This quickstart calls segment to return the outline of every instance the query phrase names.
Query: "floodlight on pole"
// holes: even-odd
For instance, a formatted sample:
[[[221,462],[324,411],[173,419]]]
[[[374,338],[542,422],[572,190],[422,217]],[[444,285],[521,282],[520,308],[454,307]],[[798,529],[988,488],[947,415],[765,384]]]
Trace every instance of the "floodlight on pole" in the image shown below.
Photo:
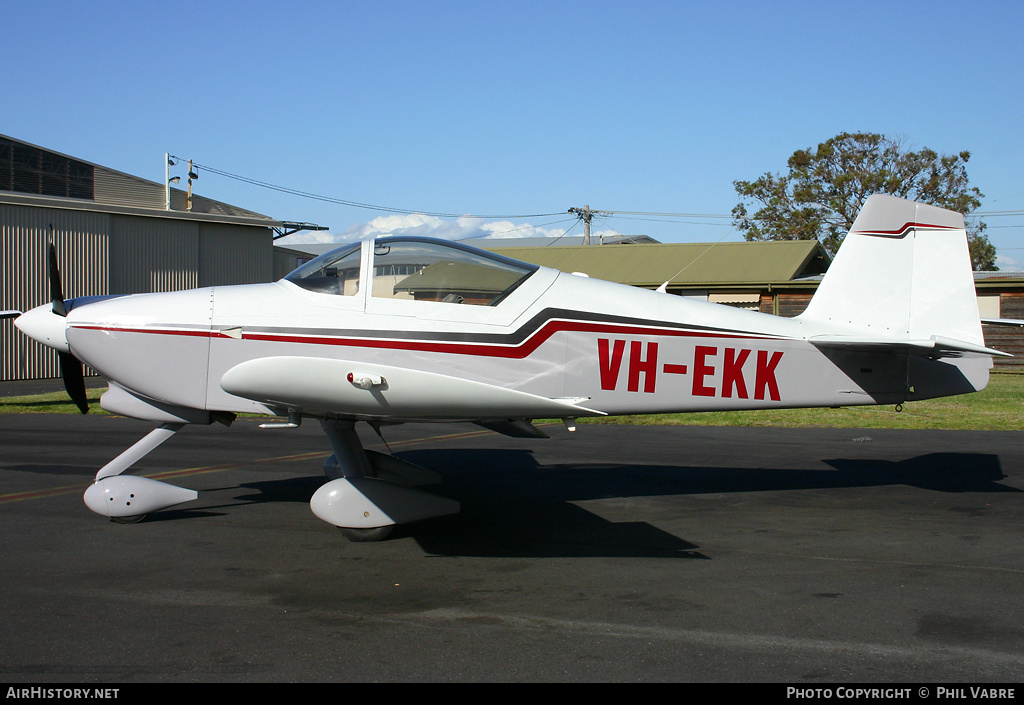
[[[165,210],[171,210],[171,194],[170,183],[177,183],[180,181],[180,177],[176,177],[170,178],[169,167],[177,164],[169,154],[170,153],[165,153]]]

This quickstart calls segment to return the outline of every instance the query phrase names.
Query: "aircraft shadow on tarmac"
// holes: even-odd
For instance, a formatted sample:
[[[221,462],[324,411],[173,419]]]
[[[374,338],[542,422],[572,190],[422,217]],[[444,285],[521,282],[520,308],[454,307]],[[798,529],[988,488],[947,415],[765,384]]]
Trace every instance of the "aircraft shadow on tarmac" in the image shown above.
[[[977,453],[932,453],[901,461],[835,459],[823,461],[835,470],[813,470],[600,464],[538,465],[531,450],[450,449],[401,452],[402,459],[441,471],[443,482],[429,490],[461,501],[461,514],[397,528],[391,538],[413,537],[426,551],[434,555],[492,557],[641,557],[705,558],[696,545],[642,521],[613,523],[578,506],[574,502],[615,498],[847,488],[905,485],[940,492],[1020,492],[998,482],[1005,478],[997,455]],[[238,504],[273,502],[305,502],[323,482],[323,477],[299,478],[242,484]],[[208,515],[213,508],[161,512],[150,519]]]

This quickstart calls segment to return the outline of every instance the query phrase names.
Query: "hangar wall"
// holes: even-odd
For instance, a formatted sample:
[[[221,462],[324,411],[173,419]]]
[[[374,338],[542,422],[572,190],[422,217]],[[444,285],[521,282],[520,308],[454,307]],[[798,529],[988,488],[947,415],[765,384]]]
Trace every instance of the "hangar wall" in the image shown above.
[[[0,134],[0,310],[27,310],[49,301],[48,250],[51,243],[56,247],[65,297],[168,291],[208,286],[257,283],[273,280],[273,233],[286,224],[259,213],[174,188],[167,189],[169,182],[148,180]],[[0,380],[53,378],[59,376],[56,355],[18,332],[11,319],[0,319]]]
[[[177,290],[205,286],[271,281],[273,275],[272,230],[245,225],[0,203],[0,272],[5,273],[0,288],[0,309],[27,310],[50,300],[47,254],[51,241],[56,247],[65,297]],[[55,353],[19,333],[11,320],[0,321],[0,381],[59,377]]]

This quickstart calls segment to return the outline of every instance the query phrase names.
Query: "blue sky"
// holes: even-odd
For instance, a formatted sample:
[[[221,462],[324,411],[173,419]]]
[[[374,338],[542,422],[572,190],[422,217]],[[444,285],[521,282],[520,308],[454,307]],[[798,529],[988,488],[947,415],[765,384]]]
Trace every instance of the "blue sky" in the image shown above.
[[[738,201],[732,181],[785,170],[787,156],[845,131],[877,131],[943,153],[972,152],[967,173],[986,196],[981,211],[1024,211],[1024,141],[1021,136],[1024,5],[1018,2],[736,2],[411,0],[290,2],[5,1],[5,70],[0,103],[0,133],[152,180],[162,180],[165,151],[221,171],[302,192],[399,210],[528,218],[445,218],[358,208],[266,189],[200,169],[197,193],[282,219],[329,225],[333,239],[386,231],[432,233],[447,237],[580,233],[567,209],[587,205],[597,210],[696,214],[704,217],[615,216],[594,222],[594,233],[648,234],[665,242],[741,240],[726,217]],[[1024,215],[986,217],[1003,269],[1024,267]]]

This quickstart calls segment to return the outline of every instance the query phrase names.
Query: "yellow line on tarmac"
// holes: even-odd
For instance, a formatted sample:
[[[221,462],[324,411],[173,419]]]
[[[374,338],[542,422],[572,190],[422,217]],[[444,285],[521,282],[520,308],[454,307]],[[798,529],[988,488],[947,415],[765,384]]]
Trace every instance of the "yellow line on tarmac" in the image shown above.
[[[384,441],[383,443],[368,447],[372,449],[383,447],[402,447],[427,442],[453,440],[493,434],[493,432],[485,429],[483,430],[425,437],[392,442]]]
[[[0,504],[6,504],[25,500],[42,498],[61,495],[76,492],[83,492],[86,486],[63,486],[65,487],[51,488],[51,489],[0,495]]]
[[[224,471],[259,464],[293,462],[329,456],[328,452],[318,451],[315,452],[244,461],[224,464],[142,474],[152,479],[164,479]],[[39,499],[67,494],[84,492],[88,485],[82,484],[0,495],[0,505],[34,499]],[[490,434],[487,430],[474,431],[413,439],[369,446],[372,449],[383,447],[406,447],[427,442],[461,439]]]
[[[142,474],[140,475],[154,479],[160,479],[216,472],[240,468],[250,465],[277,462],[290,462],[320,457],[326,457],[327,453],[320,452],[251,460],[234,463]],[[83,492],[88,485],[82,485],[66,486],[41,490],[0,495],[0,505],[30,499],[35,499],[66,494],[76,492]]]

